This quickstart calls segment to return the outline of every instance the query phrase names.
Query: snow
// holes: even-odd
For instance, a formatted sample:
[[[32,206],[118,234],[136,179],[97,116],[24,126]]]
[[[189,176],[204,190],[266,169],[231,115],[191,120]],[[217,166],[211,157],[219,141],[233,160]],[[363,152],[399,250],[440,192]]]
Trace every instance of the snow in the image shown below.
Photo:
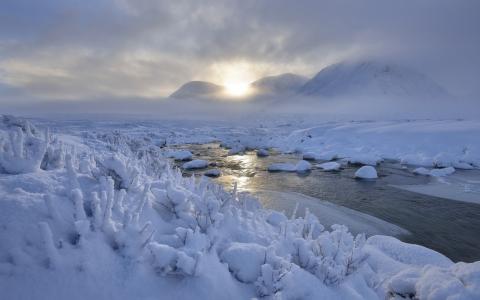
[[[436,177],[441,177],[450,175],[454,173],[455,172],[455,168],[451,167],[439,168],[432,169],[430,170],[423,167],[421,167],[413,170],[413,173],[421,175],[426,175]]]
[[[462,263],[447,268],[434,266],[427,266],[421,269],[411,268],[403,271],[391,278],[388,283],[390,293],[401,296],[414,295],[419,299],[478,299],[480,296],[480,286],[478,282],[480,271],[480,262],[477,262],[463,269]],[[460,267],[462,272],[457,272]]]
[[[480,131],[480,122],[472,120],[404,120],[402,121],[366,121],[334,122],[298,124],[293,123],[290,127],[272,127],[262,142],[257,142],[258,146],[278,148],[282,153],[299,152],[320,160],[345,159],[350,162],[371,165],[375,165],[385,160],[398,161],[403,164],[429,168],[440,167],[471,166],[475,168],[480,166],[480,143],[477,137]]]
[[[432,98],[446,97],[448,94],[445,90],[432,80],[423,74],[411,69],[397,65],[384,63],[377,61],[370,61],[350,62],[346,61],[331,65],[323,69],[310,80],[300,89],[300,93],[304,95],[313,96],[336,97],[341,96],[379,96],[386,97],[391,96],[412,98],[413,97]]]
[[[434,169],[430,170],[430,175],[436,177],[440,177],[449,175],[454,173],[455,171],[456,170],[452,167],[448,167],[444,168]]]
[[[300,160],[297,164],[289,163],[274,163],[269,165],[267,169],[270,172],[277,172],[281,171],[286,172],[297,172],[301,173],[310,171],[312,167],[312,165],[308,162],[304,160]]]
[[[221,260],[227,264],[229,269],[236,278],[242,282],[247,283],[253,283],[260,275],[261,271],[261,267],[265,262],[266,252],[266,248],[254,243],[233,243],[226,250],[221,253]]]
[[[413,170],[414,175],[415,174],[424,175],[430,175],[430,170],[426,168],[422,167],[420,167]]]
[[[309,162],[305,160],[301,160],[296,164],[295,168],[297,172],[306,172],[311,170],[312,166]]]
[[[181,167],[187,170],[198,169],[202,169],[207,167],[208,166],[208,162],[205,160],[197,159],[184,163]]]
[[[352,234],[344,224],[368,231],[405,233],[401,229],[376,218],[314,199],[308,202],[311,210],[299,206],[289,215],[263,208],[253,194],[227,191],[205,176],[183,176],[181,170],[171,167],[162,146],[189,141],[210,141],[217,138],[237,140],[233,129],[230,136],[201,132],[197,137],[188,137],[187,131],[195,135],[198,131],[190,129],[170,135],[172,127],[152,127],[152,132],[161,132],[145,139],[144,128],[119,130],[110,124],[96,127],[100,132],[93,132],[86,122],[87,133],[57,126],[52,132],[63,130],[61,144],[57,134],[44,134],[27,120],[4,118],[0,130],[2,156],[0,174],[0,288],[5,299],[192,299],[386,299],[393,297],[479,299],[480,263],[454,263],[439,253],[421,246],[404,243],[390,236]],[[345,158],[353,158],[353,154],[367,152],[373,157],[385,158],[386,149],[392,150],[396,142],[374,145],[368,134],[354,139],[351,128],[342,134],[338,124],[335,143],[345,139],[357,144],[354,148],[342,147],[338,144],[319,144],[328,128],[308,130],[313,135],[304,150],[314,150],[320,154],[330,153]],[[468,149],[458,150],[455,146],[464,147],[468,133],[458,135],[454,128],[450,146],[440,150],[459,161],[478,167],[476,141],[471,139]],[[260,137],[262,131],[243,131],[250,141],[240,143],[252,149],[266,148],[286,138],[288,147],[302,145],[295,138],[306,135],[294,129],[295,133],[270,139],[268,143]],[[295,204],[295,199],[306,196],[290,193],[270,193],[270,200]],[[424,158],[448,164],[446,156],[435,157],[438,150],[422,152]],[[183,168],[206,168],[208,161],[194,160],[183,164]],[[293,171],[310,169],[311,165],[305,161],[287,165]],[[370,129],[380,133],[383,124],[370,125]],[[397,156],[404,156],[406,148],[400,148]],[[321,131],[321,137],[314,135]]]
[[[273,163],[268,166],[267,170],[270,172],[284,171],[285,172],[296,172],[296,165],[291,163]]]
[[[193,155],[190,151],[186,150],[179,150],[175,151],[171,151],[167,153],[167,156],[171,158],[173,158],[178,161],[188,161],[192,159]]]
[[[325,162],[327,163],[318,164],[317,166],[321,168],[324,171],[338,171],[340,169],[341,165],[339,163],[335,162]]]
[[[355,173],[354,177],[356,178],[365,179],[374,179],[378,178],[378,176],[375,168],[371,166],[362,166],[362,167],[358,169]]]

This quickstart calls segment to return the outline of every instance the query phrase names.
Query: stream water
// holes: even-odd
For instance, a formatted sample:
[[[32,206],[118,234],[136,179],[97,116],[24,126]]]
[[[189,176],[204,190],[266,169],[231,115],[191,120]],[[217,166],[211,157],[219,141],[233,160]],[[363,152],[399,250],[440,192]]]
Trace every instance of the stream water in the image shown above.
[[[300,214],[306,206],[319,217],[321,223],[327,225],[339,219],[350,226],[352,232],[364,230],[369,234],[388,234],[395,235],[403,241],[422,245],[442,253],[455,261],[473,262],[480,259],[480,204],[470,203],[429,196],[397,188],[391,185],[419,185],[428,183],[429,177],[415,175],[398,164],[392,163],[383,163],[377,168],[379,179],[372,181],[354,180],[353,175],[358,166],[347,166],[339,172],[326,172],[316,169],[306,174],[287,173],[283,172],[273,173],[266,171],[268,165],[275,162],[295,162],[300,159],[298,155],[275,154],[261,159],[253,152],[240,155],[227,156],[227,151],[216,144],[184,145],[179,148],[190,149],[196,158],[206,159],[222,171],[222,175],[215,180],[229,189],[236,181],[239,189],[256,195],[264,207],[291,213],[297,202],[300,206]]]

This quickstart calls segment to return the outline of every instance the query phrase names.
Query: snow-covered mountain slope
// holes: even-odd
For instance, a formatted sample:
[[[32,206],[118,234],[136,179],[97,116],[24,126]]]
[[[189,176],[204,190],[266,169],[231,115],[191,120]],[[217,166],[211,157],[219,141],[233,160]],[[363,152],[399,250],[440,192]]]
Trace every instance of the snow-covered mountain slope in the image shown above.
[[[223,91],[223,87],[210,82],[200,81],[190,81],[181,86],[180,88],[170,95],[170,98],[192,98],[201,97],[214,96],[219,93]]]
[[[430,98],[445,97],[449,95],[444,89],[425,75],[414,70],[401,66],[372,61],[367,61],[354,63],[348,62],[342,62],[327,67],[323,69],[303,86],[299,91],[300,94],[308,96],[322,96],[326,97],[345,96],[386,96],[416,98]]]
[[[257,80],[251,83],[252,87],[260,94],[293,94],[309,80],[306,77],[290,73],[286,73],[280,75],[272,76],[268,76]]]

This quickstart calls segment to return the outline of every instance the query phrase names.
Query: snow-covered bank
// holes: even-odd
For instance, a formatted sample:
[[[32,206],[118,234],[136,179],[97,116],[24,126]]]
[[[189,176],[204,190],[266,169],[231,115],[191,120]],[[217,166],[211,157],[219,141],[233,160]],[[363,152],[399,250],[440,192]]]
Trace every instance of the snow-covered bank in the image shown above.
[[[3,123],[0,128],[2,140],[1,149],[3,156],[16,159],[1,160],[0,194],[0,290],[4,299],[149,299],[158,297],[188,299],[248,299],[254,297],[267,297],[279,299],[383,299],[403,296],[427,298],[441,294],[464,299],[480,297],[480,263],[454,264],[441,254],[420,246],[405,244],[391,237],[377,235],[367,239],[361,234],[354,237],[345,226],[335,225],[326,230],[316,215],[306,212],[303,217],[288,217],[261,207],[256,199],[249,194],[226,191],[206,178],[183,177],[179,170],[172,169],[163,157],[162,149],[148,141],[117,133],[100,136],[85,135],[76,147],[27,123],[17,120]]]
[[[258,128],[240,127],[225,136],[216,135],[225,144],[241,144],[250,148],[275,148],[283,152],[302,152],[305,159],[327,160],[338,159],[354,164],[375,165],[385,160],[394,160],[404,164],[435,168],[451,167],[461,169],[480,168],[480,121],[468,120],[445,120],[441,121],[431,120],[370,121],[332,122],[323,122],[308,121],[302,122],[286,120],[282,122],[270,122],[266,121]]]

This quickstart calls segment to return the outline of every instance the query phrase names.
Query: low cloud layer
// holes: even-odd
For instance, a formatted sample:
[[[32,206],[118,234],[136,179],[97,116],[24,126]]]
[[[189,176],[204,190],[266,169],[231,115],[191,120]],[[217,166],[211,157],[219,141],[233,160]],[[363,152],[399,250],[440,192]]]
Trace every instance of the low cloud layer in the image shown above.
[[[423,71],[455,94],[465,96],[480,96],[478,71],[480,67],[480,2],[472,0],[460,1],[435,0],[425,1],[286,1],[281,0],[241,1],[87,0],[83,1],[57,0],[5,0],[0,3],[0,93],[4,102],[19,96],[25,101],[56,100],[148,98],[163,98],[187,80],[207,80],[222,84],[223,73],[229,71],[228,66],[243,65],[247,77],[254,79],[265,75],[292,72],[310,76],[326,65],[343,59],[374,58],[398,62]]]

